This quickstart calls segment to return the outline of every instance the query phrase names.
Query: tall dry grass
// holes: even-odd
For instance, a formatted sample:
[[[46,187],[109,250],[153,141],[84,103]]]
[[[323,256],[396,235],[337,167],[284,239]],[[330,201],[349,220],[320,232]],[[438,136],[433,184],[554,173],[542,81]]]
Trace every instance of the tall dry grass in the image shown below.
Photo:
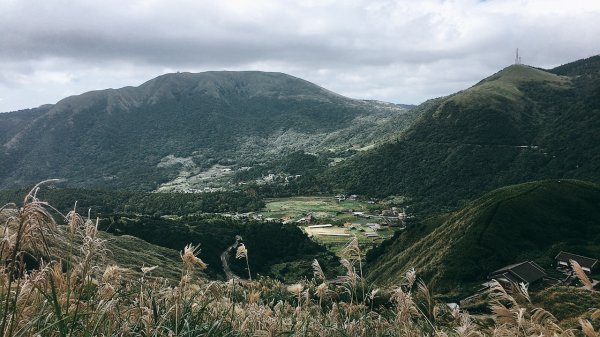
[[[489,290],[491,314],[489,320],[471,316],[438,300],[411,269],[393,289],[373,289],[362,278],[362,254],[357,242],[351,241],[344,251],[342,263],[346,268],[346,275],[335,280],[327,280],[318,262],[313,260],[314,279],[287,286],[273,279],[262,279],[240,283],[234,278],[227,282],[210,281],[196,276],[193,271],[207,267],[199,256],[199,248],[188,244],[181,253],[182,265],[180,281],[174,282],[153,276],[157,266],[143,266],[138,270],[130,270],[104,262],[105,251],[104,242],[97,237],[96,223],[79,215],[75,210],[64,216],[36,198],[37,185],[27,196],[21,209],[9,204],[1,211],[8,216],[4,224],[0,255],[2,266],[0,270],[0,305],[1,331],[3,336],[578,336],[598,336],[591,321],[582,319],[580,330],[567,330],[560,327],[552,314],[542,309],[530,309],[525,288],[518,294],[509,294],[496,282]],[[52,248],[52,240],[64,240],[68,248],[59,252]],[[593,314],[590,319],[600,319],[600,314]],[[237,254],[247,259],[247,252]]]

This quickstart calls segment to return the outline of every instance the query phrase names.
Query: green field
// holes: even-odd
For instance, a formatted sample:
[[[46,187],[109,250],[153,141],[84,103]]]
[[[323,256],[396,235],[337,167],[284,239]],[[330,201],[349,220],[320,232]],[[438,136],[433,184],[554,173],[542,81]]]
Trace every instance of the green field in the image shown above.
[[[369,218],[357,217],[348,213],[349,211],[369,213],[369,204],[363,200],[348,200],[339,202],[332,197],[310,197],[298,197],[269,199],[265,200],[266,205],[262,212],[264,218],[286,219],[293,222],[309,214],[313,215],[313,220],[310,225],[319,224],[333,224],[334,227],[313,229],[304,224],[299,226],[311,238],[336,253],[353,237],[357,237],[361,246],[365,251],[379,244],[382,240],[393,236],[395,229],[384,227],[376,231],[379,236],[378,238],[367,237],[366,234],[376,232],[365,225],[369,223],[379,223],[383,220],[375,215]],[[353,223],[353,229],[343,227],[343,223]],[[350,236],[331,236],[331,234],[346,234]]]
[[[338,202],[332,197],[293,197],[289,198],[265,199],[266,206],[262,213],[264,217],[268,217],[280,219],[285,218],[298,219],[310,213],[316,218],[317,222],[330,222],[336,220],[342,220],[348,214],[337,214],[340,212],[344,212],[349,210],[362,212],[367,211],[367,202],[358,200],[354,201],[346,201]]]
[[[312,239],[325,247],[329,250],[337,254],[354,236],[356,236],[363,252],[365,252],[381,243],[385,239],[392,237],[395,231],[396,230],[385,226],[382,229],[375,231],[365,225],[360,225],[360,224],[353,229],[350,229],[338,226],[335,226],[327,228],[320,228],[314,229],[307,226],[300,226],[307,235]],[[376,232],[379,236],[378,238],[374,238],[366,236],[367,233],[373,233]],[[329,236],[329,234],[347,234],[351,236]]]

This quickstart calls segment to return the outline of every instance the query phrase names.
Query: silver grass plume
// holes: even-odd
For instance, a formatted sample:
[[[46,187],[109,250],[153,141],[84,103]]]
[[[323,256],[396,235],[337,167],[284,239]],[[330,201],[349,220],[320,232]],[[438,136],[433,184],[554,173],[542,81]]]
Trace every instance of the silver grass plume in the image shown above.
[[[326,280],[325,275],[317,259],[314,259],[312,263],[312,267],[315,279]]]
[[[572,268],[575,275],[583,284],[585,288],[589,290],[593,290],[593,285],[589,278],[587,276],[585,272],[579,264],[574,260],[569,260],[569,264],[570,263]]]

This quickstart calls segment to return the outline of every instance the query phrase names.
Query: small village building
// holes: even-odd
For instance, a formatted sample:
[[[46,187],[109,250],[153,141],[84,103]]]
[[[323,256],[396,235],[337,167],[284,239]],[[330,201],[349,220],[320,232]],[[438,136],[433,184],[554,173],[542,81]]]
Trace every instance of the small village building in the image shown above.
[[[352,212],[352,215],[356,217],[367,218],[368,220],[371,216],[367,214],[366,214],[363,212]]]
[[[577,262],[585,272],[589,274],[596,269],[600,268],[600,263],[598,259],[583,256],[571,253],[561,251],[555,258],[557,268],[568,270],[571,270],[570,260],[573,260]]]
[[[374,230],[378,230],[381,229],[381,225],[377,223],[367,223],[366,226]]]
[[[321,233],[315,233],[320,236],[338,237],[348,237],[352,236],[350,234],[342,233],[325,233],[319,232]]]
[[[532,284],[541,280],[546,276],[545,270],[533,261],[526,261],[523,262],[507,266],[491,273],[488,277],[488,279],[495,279],[507,288],[512,288],[513,283],[514,284],[524,283],[527,287]]]
[[[319,225],[311,225],[307,227],[309,228],[325,228],[332,227],[332,224],[321,224]]]
[[[311,214],[309,214],[304,217],[296,221],[297,224],[308,224],[312,222],[313,220],[313,218]]]

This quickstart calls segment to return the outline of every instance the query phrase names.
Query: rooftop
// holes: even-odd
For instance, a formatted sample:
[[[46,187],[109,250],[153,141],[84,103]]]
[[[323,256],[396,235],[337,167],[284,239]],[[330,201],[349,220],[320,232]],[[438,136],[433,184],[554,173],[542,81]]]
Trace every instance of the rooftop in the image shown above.
[[[562,251],[554,259],[558,261],[569,263],[570,259],[576,261],[581,267],[586,268],[592,269],[598,267],[600,262],[596,259],[575,254]]]
[[[503,276],[508,278],[512,280],[517,279],[522,282],[532,283],[546,276],[544,269],[532,261],[527,261],[516,264],[510,265],[495,271],[490,274],[489,278],[495,278],[499,276]],[[507,277],[509,273],[513,277]]]

